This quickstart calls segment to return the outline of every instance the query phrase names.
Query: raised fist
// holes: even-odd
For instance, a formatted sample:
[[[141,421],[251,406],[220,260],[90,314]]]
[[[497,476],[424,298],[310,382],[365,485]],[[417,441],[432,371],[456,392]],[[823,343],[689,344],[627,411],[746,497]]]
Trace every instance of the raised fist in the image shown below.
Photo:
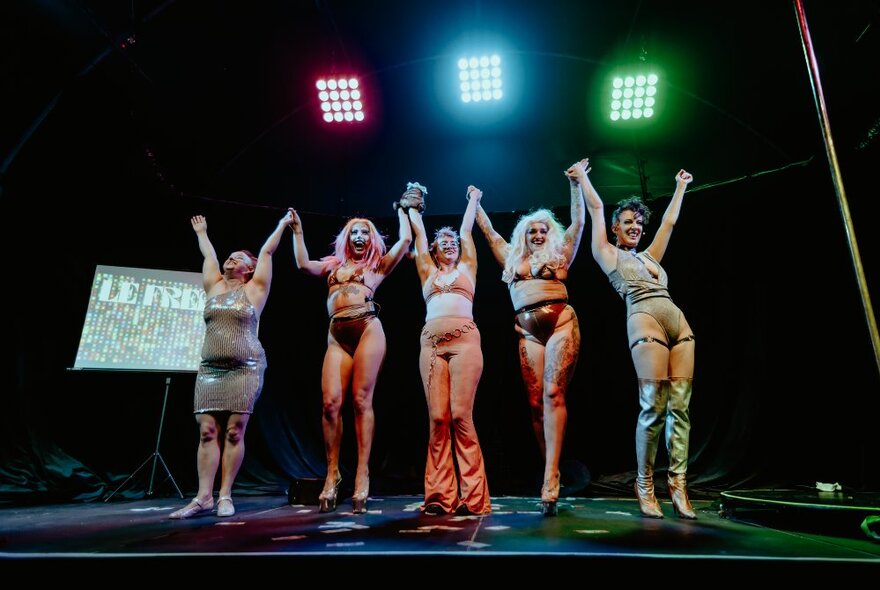
[[[398,206],[405,209],[415,208],[421,213],[425,211],[425,197],[427,193],[427,189],[418,183],[407,183],[407,189],[403,194],[398,202]]]

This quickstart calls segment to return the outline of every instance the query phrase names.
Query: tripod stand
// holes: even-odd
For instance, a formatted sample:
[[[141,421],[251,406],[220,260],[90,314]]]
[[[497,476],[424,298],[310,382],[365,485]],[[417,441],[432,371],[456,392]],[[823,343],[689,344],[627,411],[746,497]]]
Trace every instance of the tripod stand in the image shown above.
[[[149,497],[153,495],[154,478],[156,474],[157,462],[160,462],[168,477],[171,481],[181,499],[185,498],[184,497],[159,451],[169,390],[171,381],[171,377],[166,377],[163,404],[154,452],[144,460],[142,464],[133,472],[110,494],[103,500],[107,502],[117,493],[131,480],[152,460],[152,465],[148,488],[146,495]]]

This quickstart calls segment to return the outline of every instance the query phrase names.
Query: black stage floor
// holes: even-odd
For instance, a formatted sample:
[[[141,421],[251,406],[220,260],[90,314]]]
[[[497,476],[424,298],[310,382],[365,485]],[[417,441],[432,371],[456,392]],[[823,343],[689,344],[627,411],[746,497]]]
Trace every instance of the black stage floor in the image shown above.
[[[187,520],[169,520],[166,515],[183,504],[178,498],[157,498],[135,501],[0,508],[0,569],[48,573],[56,564],[68,571],[105,571],[112,566],[141,580],[161,580],[171,569],[146,565],[185,564],[183,571],[202,570],[199,564],[237,565],[249,572],[288,571],[299,575],[313,568],[341,578],[382,574],[408,563],[442,576],[447,566],[491,566],[489,571],[526,575],[548,563],[561,575],[568,569],[592,575],[605,569],[625,575],[640,568],[657,568],[669,575],[681,568],[707,568],[726,578],[759,571],[790,572],[872,568],[872,575],[880,571],[880,545],[855,529],[832,532],[794,531],[764,524],[757,518],[722,518],[717,501],[695,501],[699,520],[687,521],[674,517],[670,503],[663,501],[664,520],[641,519],[635,498],[568,498],[560,503],[559,517],[542,517],[535,497],[495,497],[491,516],[430,516],[419,513],[419,496],[371,497],[366,515],[352,515],[349,504],[341,504],[336,512],[321,515],[316,506],[290,505],[282,496],[237,496],[235,516],[221,519],[209,512]]]

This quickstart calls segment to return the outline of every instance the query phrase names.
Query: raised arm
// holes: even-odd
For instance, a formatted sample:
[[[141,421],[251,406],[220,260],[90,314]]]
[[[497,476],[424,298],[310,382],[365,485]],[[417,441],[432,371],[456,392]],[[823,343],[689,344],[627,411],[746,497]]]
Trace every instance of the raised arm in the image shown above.
[[[475,273],[477,268],[477,259],[475,245],[472,232],[477,213],[477,209],[483,194],[481,190],[472,185],[469,185],[466,193],[468,202],[459,231],[461,248],[461,261],[469,264]]]
[[[647,249],[648,253],[659,262],[664,255],[670,240],[673,228],[679,216],[684,194],[688,185],[693,179],[692,175],[682,169],[675,175],[676,188],[669,204],[664,214],[659,227],[651,244]]]
[[[201,215],[197,215],[191,218],[191,224],[197,236],[199,248],[204,258],[202,272],[203,284],[206,294],[215,285],[222,280],[222,275],[219,262],[214,248],[207,234],[207,223],[205,217]]]
[[[273,267],[272,256],[280,243],[285,228],[293,221],[293,214],[289,211],[279,220],[275,228],[261,248],[253,275],[246,287],[248,298],[257,310],[257,314],[260,314],[267,300],[271,283]]]
[[[413,239],[415,246],[415,261],[418,273],[422,283],[427,279],[434,265],[430,255],[426,232],[421,214],[417,208],[410,206],[407,210],[408,217],[411,224],[413,235]]]
[[[298,214],[294,209],[290,208],[288,211],[291,216],[290,227],[291,225],[293,236],[293,245],[295,264],[300,271],[313,276],[322,276],[326,270],[326,264],[320,261],[310,260],[304,240],[301,220]]]
[[[399,239],[389,250],[382,259],[377,270],[379,274],[386,275],[392,271],[408,251],[413,238],[410,220],[403,208],[397,208],[397,212],[399,221]]]
[[[573,178],[569,175],[569,171],[575,169],[582,171],[585,176],[589,166],[589,160],[585,158],[573,165],[565,174],[569,177],[570,189],[570,209],[571,223],[565,232],[563,244],[563,253],[569,266],[571,265],[576,255],[586,221],[586,214],[585,210],[584,197],[579,185],[577,178]]]
[[[504,269],[509,248],[509,245],[503,237],[495,231],[489,218],[479,202],[476,211],[476,222],[482,231],[488,242],[495,258]]]
[[[588,175],[590,169],[588,159],[584,159],[574,165],[566,171],[566,175],[572,180],[576,181],[585,201],[587,210],[591,218],[591,250],[594,258],[606,274],[614,270],[617,263],[617,249],[608,241],[604,210],[604,204],[592,184]]]

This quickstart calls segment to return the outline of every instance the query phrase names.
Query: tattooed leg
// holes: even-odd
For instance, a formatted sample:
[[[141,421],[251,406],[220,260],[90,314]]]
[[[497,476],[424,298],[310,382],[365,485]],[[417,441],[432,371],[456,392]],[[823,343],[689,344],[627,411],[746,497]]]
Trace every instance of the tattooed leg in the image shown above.
[[[580,333],[576,316],[572,315],[571,321],[559,326],[549,340],[545,352],[545,364],[543,374],[544,426],[546,445],[545,482],[559,478],[558,469],[567,421],[567,411],[565,399],[567,388],[573,376],[577,362],[580,344]]]
[[[538,343],[521,336],[519,343],[519,352],[521,372],[528,398],[533,429],[539,446],[542,458],[546,458],[546,451],[544,425],[544,408],[542,375],[544,371],[544,346]]]

